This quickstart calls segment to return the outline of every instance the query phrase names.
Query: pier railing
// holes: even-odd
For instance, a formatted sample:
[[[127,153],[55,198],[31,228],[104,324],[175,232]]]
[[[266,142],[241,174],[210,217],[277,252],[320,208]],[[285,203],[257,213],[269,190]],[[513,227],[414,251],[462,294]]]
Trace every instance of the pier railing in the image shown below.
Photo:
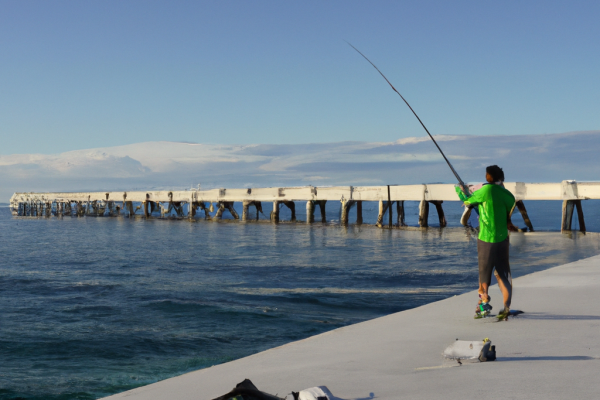
[[[173,212],[180,217],[195,217],[199,209],[205,213],[205,218],[221,218],[224,211],[228,210],[235,218],[239,218],[233,207],[234,201],[243,203],[242,221],[249,219],[248,207],[255,206],[257,213],[262,210],[261,202],[273,202],[273,211],[270,217],[273,222],[279,222],[279,209],[282,204],[289,207],[295,220],[295,202],[306,201],[307,222],[314,222],[314,206],[321,207],[321,217],[325,221],[325,202],[330,201],[341,201],[341,224],[348,224],[348,213],[351,207],[357,206],[357,223],[362,223],[362,201],[379,201],[378,226],[384,227],[383,215],[388,214],[388,226],[392,226],[391,206],[396,203],[398,226],[404,225],[404,201],[420,201],[419,225],[425,228],[428,224],[429,203],[437,207],[441,227],[446,225],[442,205],[442,201],[458,201],[453,184],[422,184],[416,185],[304,187],[257,188],[168,191],[89,192],[39,193],[15,193],[10,200],[11,212],[17,216],[85,215],[106,216],[125,215],[134,216],[138,210],[146,217],[150,217],[154,211],[159,211],[161,216],[169,215]],[[556,183],[537,183],[507,182],[503,184],[517,199],[517,207],[529,229],[533,229],[523,202],[527,200],[563,200],[562,230],[570,230],[573,211],[577,208],[580,230],[585,231],[581,200],[600,199],[600,182],[563,181]],[[217,206],[216,214],[210,215],[214,210],[213,202]],[[134,203],[141,204],[134,208]]]

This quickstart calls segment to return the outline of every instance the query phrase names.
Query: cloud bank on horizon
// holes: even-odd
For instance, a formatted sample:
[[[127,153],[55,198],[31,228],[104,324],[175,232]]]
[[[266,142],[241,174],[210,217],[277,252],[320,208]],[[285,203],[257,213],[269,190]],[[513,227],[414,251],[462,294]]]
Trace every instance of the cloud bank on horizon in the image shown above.
[[[0,201],[6,202],[14,192],[184,189],[200,185],[204,189],[223,187],[251,187],[409,184],[442,182],[454,184],[454,177],[430,139],[425,136],[400,139],[394,142],[350,142],[274,145],[263,144],[249,145],[224,145],[171,142],[148,142],[136,144],[74,151],[52,155],[32,154],[0,155]],[[435,136],[438,142],[464,181],[471,182],[482,182],[485,166],[497,163],[504,169],[507,181],[548,182],[572,179],[581,181],[600,180],[600,157],[596,154],[600,144],[600,131],[587,131],[556,134],[501,136]]]

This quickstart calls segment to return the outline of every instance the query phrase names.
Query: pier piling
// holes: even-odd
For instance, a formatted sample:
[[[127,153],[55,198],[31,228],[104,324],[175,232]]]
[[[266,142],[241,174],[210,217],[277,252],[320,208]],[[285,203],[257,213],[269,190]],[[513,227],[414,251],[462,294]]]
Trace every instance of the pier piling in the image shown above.
[[[349,214],[350,210],[355,203],[353,200],[347,200],[343,198],[342,198],[341,202],[340,215],[340,222],[343,226],[348,225],[349,219]]]
[[[273,201],[273,210],[270,214],[270,220],[275,223],[279,223],[279,216],[280,208],[279,210],[280,201]]]
[[[321,215],[321,221],[322,223],[326,223],[327,222],[326,215],[326,204],[327,200],[319,200],[317,202],[319,206]]]
[[[440,227],[445,227],[447,226],[447,222],[445,216],[442,206],[443,201],[435,200],[431,201],[428,202],[435,205],[438,216]]]
[[[427,200],[423,200],[420,202],[419,209],[419,218],[418,222],[420,227],[428,227],[429,207],[429,203]]]
[[[312,223],[314,222],[314,218],[315,202],[311,200],[308,200],[306,204],[306,212],[307,216],[306,221],[308,223]]]
[[[533,232],[534,230],[526,209],[524,204],[522,200],[520,200],[516,202],[516,206],[519,211],[520,212],[525,224],[529,230],[529,231]]]
[[[383,226],[383,219],[385,214],[389,207],[389,202],[381,200],[379,200],[379,212],[376,224],[377,227],[382,228]]]
[[[572,231],[572,221],[573,213],[576,208],[577,211],[578,219],[580,231],[584,233],[586,232],[584,217],[581,202],[581,200],[564,200],[563,203],[562,211],[561,232]]]
[[[406,226],[405,220],[404,201],[396,201],[397,214],[397,218],[398,226],[401,227]]]
[[[356,224],[358,225],[362,225],[363,223],[363,215],[362,210],[363,212],[363,207],[362,201],[356,201]]]
[[[293,222],[297,221],[296,220],[296,218],[295,203],[292,201],[283,201],[282,203],[291,210],[291,217],[290,221]]]

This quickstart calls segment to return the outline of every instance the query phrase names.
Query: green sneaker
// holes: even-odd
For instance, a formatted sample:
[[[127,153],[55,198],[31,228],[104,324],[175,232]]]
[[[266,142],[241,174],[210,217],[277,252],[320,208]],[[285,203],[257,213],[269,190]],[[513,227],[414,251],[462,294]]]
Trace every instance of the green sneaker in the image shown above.
[[[504,307],[504,309],[503,310],[499,312],[497,316],[498,320],[504,320],[504,321],[508,320],[508,316],[510,315],[510,310],[508,307]]]

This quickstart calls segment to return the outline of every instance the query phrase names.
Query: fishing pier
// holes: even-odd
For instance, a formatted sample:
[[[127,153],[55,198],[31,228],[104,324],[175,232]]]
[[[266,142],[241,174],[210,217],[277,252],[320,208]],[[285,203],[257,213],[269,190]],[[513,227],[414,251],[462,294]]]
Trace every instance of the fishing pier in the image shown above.
[[[429,227],[429,205],[436,207],[440,228],[447,225],[443,207],[443,201],[459,201],[453,184],[423,184],[416,185],[360,186],[316,187],[310,186],[298,187],[229,189],[165,191],[46,193],[15,193],[10,200],[11,213],[15,216],[40,217],[62,216],[81,217],[85,216],[106,217],[122,216],[126,217],[200,219],[221,220],[224,212],[228,212],[236,219],[241,219],[233,207],[234,203],[242,203],[242,221],[258,220],[264,203],[269,202],[274,205],[269,217],[274,224],[280,222],[280,210],[283,205],[291,210],[291,222],[296,222],[296,202],[306,202],[306,223],[315,223],[315,208],[319,206],[322,222],[326,222],[326,202],[341,201],[340,224],[349,225],[349,212],[352,207],[356,207],[356,224],[363,224],[362,212],[363,202],[379,202],[379,212],[376,226],[381,227],[405,226],[404,201],[419,201],[419,227]],[[533,225],[528,215],[524,202],[530,200],[558,200],[563,202],[561,230],[571,231],[573,215],[576,209],[581,232],[586,232],[582,204],[583,200],[600,199],[600,182],[563,181],[558,183],[533,183],[511,182],[503,184],[516,198],[516,206],[529,230],[534,231]]]

